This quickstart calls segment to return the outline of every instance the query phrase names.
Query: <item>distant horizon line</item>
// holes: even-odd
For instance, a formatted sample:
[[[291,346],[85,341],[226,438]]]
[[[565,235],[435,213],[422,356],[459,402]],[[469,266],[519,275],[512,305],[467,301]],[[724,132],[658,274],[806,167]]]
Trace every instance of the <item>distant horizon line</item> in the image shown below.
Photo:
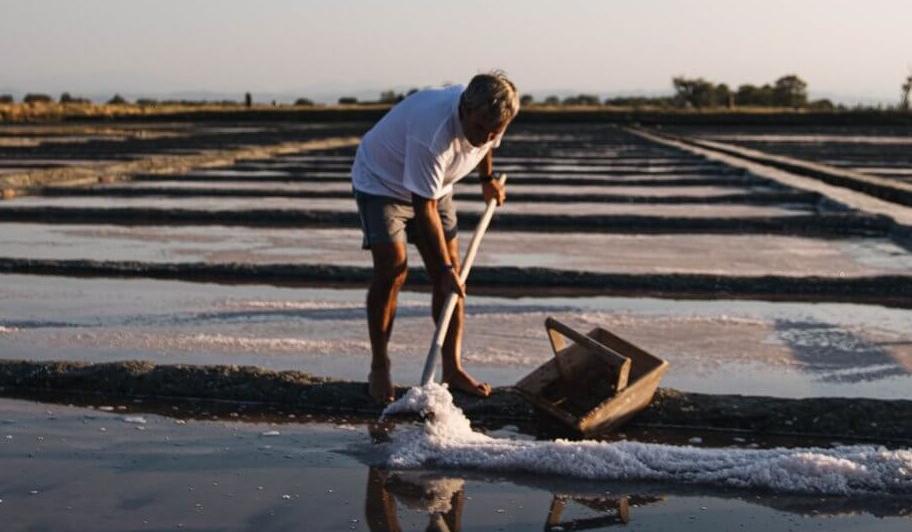
[[[146,91],[118,90],[109,91],[97,90],[88,91],[68,90],[53,91],[41,90],[25,90],[13,88],[0,88],[0,95],[11,95],[19,101],[27,94],[46,94],[56,101],[64,93],[69,93],[73,98],[87,98],[93,103],[104,103],[116,95],[132,100],[145,98],[158,99],[211,100],[215,101],[232,100],[243,102],[246,93],[250,93],[255,103],[292,103],[299,98],[305,98],[321,104],[336,104],[339,98],[354,97],[361,101],[376,101],[384,91],[405,92],[413,88],[423,89],[444,86],[436,85],[417,87],[396,86],[379,89],[370,88],[344,91],[336,89],[266,90],[261,91],[251,90],[243,91],[200,89]],[[564,89],[542,90],[523,92],[532,95],[535,101],[540,102],[549,96],[565,97],[586,94],[596,95],[601,99],[631,97],[674,97],[674,90],[642,89],[606,91]],[[827,91],[812,91],[808,93],[810,99],[829,99],[835,104],[849,105],[862,104],[895,105],[899,100],[899,89],[895,98],[887,98],[883,96],[865,96]]]

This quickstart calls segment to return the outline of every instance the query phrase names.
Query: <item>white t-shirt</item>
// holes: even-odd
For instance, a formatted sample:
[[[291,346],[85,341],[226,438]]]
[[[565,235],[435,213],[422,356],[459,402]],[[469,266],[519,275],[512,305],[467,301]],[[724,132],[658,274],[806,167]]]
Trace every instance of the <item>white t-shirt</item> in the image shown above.
[[[463,86],[452,86],[441,89],[428,89],[412,94],[392,108],[363,138],[358,148],[352,170],[353,187],[362,192],[410,201],[413,193],[425,198],[438,199],[450,193],[455,182],[463,178],[475,168],[490,149],[500,145],[501,136],[480,147],[473,147],[464,136],[457,108]]]

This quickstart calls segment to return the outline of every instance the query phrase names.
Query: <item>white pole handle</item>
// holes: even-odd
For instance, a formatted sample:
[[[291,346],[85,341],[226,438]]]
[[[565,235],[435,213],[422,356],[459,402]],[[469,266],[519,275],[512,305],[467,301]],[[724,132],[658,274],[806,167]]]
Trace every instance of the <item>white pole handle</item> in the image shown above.
[[[459,297],[457,293],[449,293],[446,298],[426,360],[421,380],[422,386],[432,382],[435,376],[437,362],[442,354],[442,348],[452,316],[457,304]],[[492,199],[487,202],[486,208],[472,237],[463,262],[459,281],[464,285],[467,279],[482,239],[490,223],[497,205],[496,199]],[[507,178],[506,174],[500,174],[498,180],[501,185],[505,184]]]

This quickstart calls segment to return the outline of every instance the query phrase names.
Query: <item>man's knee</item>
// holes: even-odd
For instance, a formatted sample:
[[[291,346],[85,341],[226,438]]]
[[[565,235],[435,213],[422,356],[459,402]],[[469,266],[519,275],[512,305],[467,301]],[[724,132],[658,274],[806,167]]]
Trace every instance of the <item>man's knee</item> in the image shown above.
[[[400,288],[405,281],[407,276],[407,256],[404,244],[399,243],[395,243],[382,246],[377,246],[372,248],[373,256],[373,281],[375,285],[379,285],[386,288]]]
[[[387,289],[398,289],[405,283],[408,271],[406,262],[400,262],[389,264],[377,264],[374,266],[373,279],[374,284]]]

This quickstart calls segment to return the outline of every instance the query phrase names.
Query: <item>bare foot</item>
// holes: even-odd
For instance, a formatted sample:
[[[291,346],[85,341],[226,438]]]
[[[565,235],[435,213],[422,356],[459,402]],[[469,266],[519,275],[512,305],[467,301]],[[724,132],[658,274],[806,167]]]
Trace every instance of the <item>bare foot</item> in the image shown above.
[[[480,383],[463,370],[460,369],[444,373],[443,382],[447,383],[451,390],[457,390],[472,395],[483,398],[488,397],[491,393],[492,389],[490,385],[486,383]]]
[[[373,370],[369,373],[368,382],[368,393],[374,400],[382,404],[389,404],[395,399],[394,388],[389,370]]]

